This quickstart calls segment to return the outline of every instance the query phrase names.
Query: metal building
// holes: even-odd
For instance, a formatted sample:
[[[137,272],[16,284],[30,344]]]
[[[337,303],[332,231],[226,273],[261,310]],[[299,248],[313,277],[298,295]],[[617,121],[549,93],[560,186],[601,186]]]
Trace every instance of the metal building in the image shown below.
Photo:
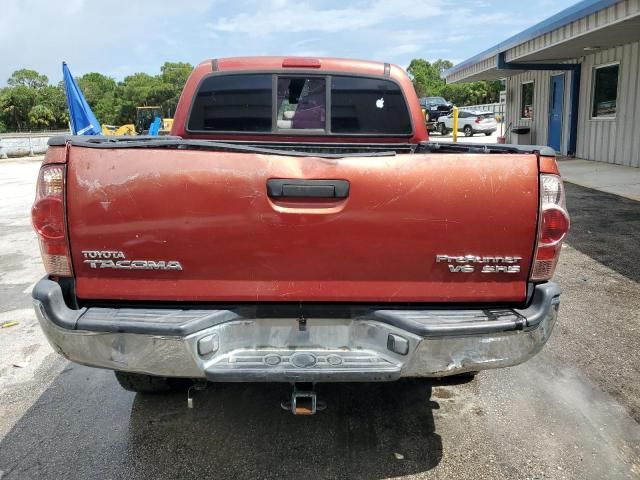
[[[631,166],[640,167],[640,0],[585,0],[457,65],[446,72],[444,76],[449,83],[483,80],[506,79],[507,103],[505,117],[505,125],[530,127],[531,143],[553,146],[560,153],[581,158]],[[507,142],[517,142],[517,136],[511,132],[507,136]]]

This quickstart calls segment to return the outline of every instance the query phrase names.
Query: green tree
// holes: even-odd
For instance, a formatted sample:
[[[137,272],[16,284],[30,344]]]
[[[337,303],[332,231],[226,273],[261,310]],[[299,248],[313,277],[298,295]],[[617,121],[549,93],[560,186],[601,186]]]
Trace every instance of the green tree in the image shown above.
[[[433,61],[432,67],[435,68],[441,78],[442,78],[443,74],[449,69],[453,67],[453,63],[452,62],[448,60],[439,59],[434,62]]]
[[[453,67],[453,63],[448,60],[439,59],[431,63],[423,59],[413,59],[407,69],[409,75],[413,82],[415,90],[419,97],[426,96],[442,96],[456,105],[461,106],[488,103],[498,102],[501,85],[499,81],[482,81],[465,83],[447,84],[442,77],[445,71]]]
[[[171,97],[163,101],[162,106],[165,113],[170,116],[174,115],[179,98],[189,76],[193,69],[192,65],[188,63],[176,62],[165,62],[161,67],[161,72],[160,77],[163,83],[169,86],[171,90]]]
[[[164,83],[159,76],[154,76],[144,73],[137,73],[125,78],[123,82],[118,85],[118,95],[120,102],[119,115],[118,119],[121,124],[134,122],[136,117],[136,107],[143,106],[161,106],[163,102],[172,96],[171,86]]]
[[[117,95],[118,85],[114,79],[96,72],[90,72],[77,79],[78,84],[84,95],[89,105],[96,116],[99,122],[106,124],[113,124],[117,123],[120,113],[119,103],[117,100]]]
[[[407,69],[407,72],[412,80],[417,94],[419,97],[428,96],[439,96],[441,90],[445,84],[444,80],[440,77],[440,73],[435,65],[423,59],[413,59]]]
[[[11,77],[7,80],[7,84],[12,87],[23,86],[36,89],[48,85],[48,78],[46,75],[40,74],[37,71],[28,69],[21,69],[14,72]]]
[[[3,111],[3,99],[6,89],[7,88],[0,88],[0,133],[5,133],[8,129],[7,123],[6,121],[6,117]]]
[[[28,118],[29,120],[29,125],[34,128],[45,128],[50,127],[55,125],[56,121],[56,117],[53,111],[47,106],[43,104],[37,104],[31,108]]]
[[[68,126],[69,118],[65,91],[64,90],[63,82],[61,82],[57,85],[48,85],[42,88],[37,91],[36,104],[46,106],[53,114],[55,119],[51,127],[60,128],[65,128]]]
[[[114,79],[97,72],[91,72],[77,78],[77,82],[85,97],[88,103],[97,104],[99,100],[109,93],[113,94],[117,87],[117,83]]]
[[[0,99],[0,112],[3,121],[10,130],[24,130],[28,128],[29,124],[29,113],[36,103],[37,91],[33,88],[22,85],[5,88]]]
[[[125,78],[121,85],[121,90],[123,98],[139,106],[149,106],[158,105],[172,94],[171,87],[163,82],[158,76],[154,76],[144,73],[136,73]]]

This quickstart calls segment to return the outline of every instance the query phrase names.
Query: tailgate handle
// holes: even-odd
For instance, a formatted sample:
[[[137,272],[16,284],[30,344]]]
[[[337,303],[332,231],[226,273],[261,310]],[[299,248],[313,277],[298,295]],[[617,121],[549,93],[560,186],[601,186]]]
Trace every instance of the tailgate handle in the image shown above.
[[[268,196],[274,198],[296,197],[297,198],[303,197],[312,198],[347,198],[349,193],[349,182],[346,180],[317,180],[295,179],[271,179],[267,181],[267,188]]]

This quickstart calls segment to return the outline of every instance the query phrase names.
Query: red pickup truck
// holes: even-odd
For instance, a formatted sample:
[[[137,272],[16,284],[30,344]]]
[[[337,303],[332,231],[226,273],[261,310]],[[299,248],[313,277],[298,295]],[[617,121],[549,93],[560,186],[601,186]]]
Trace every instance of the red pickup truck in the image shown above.
[[[391,381],[402,377],[440,377],[520,364],[538,352],[547,341],[557,317],[560,289],[550,281],[570,224],[554,152],[547,147],[429,143],[418,98],[406,73],[395,65],[352,60],[263,57],[222,59],[203,62],[193,70],[179,101],[171,137],[61,137],[52,139],[40,172],[32,217],[48,275],[33,289],[34,309],[51,344],[70,361],[114,370],[123,387],[139,392],[160,391],[178,385],[177,379],[253,382]],[[313,397],[313,392],[296,391],[292,403]]]

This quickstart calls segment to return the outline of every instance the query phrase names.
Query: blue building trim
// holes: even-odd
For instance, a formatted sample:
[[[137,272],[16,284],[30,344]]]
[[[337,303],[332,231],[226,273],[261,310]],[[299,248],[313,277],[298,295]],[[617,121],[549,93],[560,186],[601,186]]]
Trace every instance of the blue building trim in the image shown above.
[[[443,73],[444,78],[474,64],[478,63],[518,45],[538,37],[556,29],[599,11],[607,8],[619,2],[621,0],[584,0],[574,5],[543,21],[472,57],[456,65],[450,69]]]
[[[571,106],[570,111],[570,119],[569,142],[567,151],[568,155],[575,155],[577,150],[577,141],[578,123],[579,107],[580,89],[582,64],[577,64],[575,68],[572,71],[570,89],[570,102]]]
[[[517,70],[530,71],[534,70],[541,71],[572,71],[570,87],[571,94],[570,98],[569,125],[569,139],[567,151],[568,155],[574,155],[576,151],[577,141],[578,120],[580,83],[582,66],[581,64],[575,64],[561,63],[557,64],[549,63],[545,64],[537,63],[517,63],[507,62],[505,58],[505,52],[499,52],[497,58],[497,70]]]

